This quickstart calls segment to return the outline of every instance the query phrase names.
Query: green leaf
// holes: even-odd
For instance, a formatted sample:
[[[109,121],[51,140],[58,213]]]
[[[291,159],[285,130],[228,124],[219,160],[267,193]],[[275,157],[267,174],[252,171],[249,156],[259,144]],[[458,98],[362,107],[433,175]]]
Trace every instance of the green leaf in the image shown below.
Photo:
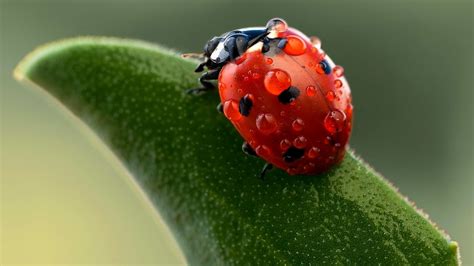
[[[198,86],[194,72],[195,62],[184,60],[167,50],[144,42],[107,38],[78,38],[50,44],[38,49],[21,62],[15,73],[17,79],[30,81],[48,92],[94,130],[115,153],[130,171],[169,225],[180,245],[189,263],[198,265],[221,264],[306,264],[310,262],[320,264],[435,264],[448,265],[459,264],[457,243],[452,241],[381,177],[349,151],[342,164],[320,176],[289,176],[281,170],[273,170],[263,182],[256,177],[264,161],[242,155],[240,147],[242,140],[232,126],[215,108],[219,100],[216,91],[197,97],[182,93],[188,88]]]

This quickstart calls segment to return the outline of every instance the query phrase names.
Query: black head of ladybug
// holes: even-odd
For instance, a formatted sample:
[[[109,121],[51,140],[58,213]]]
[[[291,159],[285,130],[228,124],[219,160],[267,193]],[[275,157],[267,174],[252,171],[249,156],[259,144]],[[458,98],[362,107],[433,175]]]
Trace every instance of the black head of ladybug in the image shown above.
[[[254,27],[250,28],[246,28],[234,30],[212,38],[204,45],[204,53],[205,61],[196,68],[196,72],[202,72],[205,65],[209,69],[214,69],[219,68],[243,54],[249,48],[264,38],[268,35],[267,29],[263,27]]]
[[[205,44],[203,54],[205,60],[196,68],[195,72],[202,72],[206,66],[210,70],[220,68],[228,62],[231,61],[240,56],[249,48],[260,41],[264,40],[270,32],[270,31],[284,23],[287,24],[282,19],[274,18],[269,21],[265,27],[252,27],[233,30],[222,34],[222,35],[213,37]]]

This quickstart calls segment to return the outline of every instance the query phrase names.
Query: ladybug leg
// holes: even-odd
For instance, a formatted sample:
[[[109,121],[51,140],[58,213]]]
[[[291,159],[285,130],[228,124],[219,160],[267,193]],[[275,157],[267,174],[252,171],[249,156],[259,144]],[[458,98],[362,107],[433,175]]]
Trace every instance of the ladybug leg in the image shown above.
[[[287,42],[287,39],[285,38],[273,38],[271,39],[267,37],[266,36],[263,40],[262,53],[266,53],[271,50],[269,49],[272,47],[276,47],[280,49],[283,49],[285,46]]]
[[[223,107],[222,103],[219,103],[216,108],[216,109],[219,113],[223,113]]]
[[[253,149],[247,142],[243,142],[242,147],[242,151],[247,155],[252,156],[259,157]],[[260,179],[264,180],[264,178],[267,172],[273,168],[273,165],[269,163],[266,163],[262,169],[260,173]]]
[[[264,178],[266,174],[269,170],[273,169],[273,165],[269,163],[266,163],[262,169],[260,173],[260,179],[263,180],[264,180]]]
[[[220,72],[221,68],[217,68],[204,73],[202,75],[199,79],[199,81],[202,85],[204,87],[195,88],[187,90],[188,95],[189,94],[198,94],[201,92],[203,92],[216,89],[216,88],[214,84],[209,81],[213,80],[217,80]]]
[[[256,153],[253,149],[247,142],[243,142],[242,146],[242,150],[245,154],[250,156],[254,156],[259,157],[256,154]]]
[[[197,72],[201,72],[203,71],[205,66],[207,62],[208,61],[204,61],[202,62],[198,65],[194,71]]]
[[[270,49],[270,44],[269,46],[270,39],[268,37],[264,37],[262,41],[263,41],[263,45],[261,51],[263,53],[265,53],[269,51]]]

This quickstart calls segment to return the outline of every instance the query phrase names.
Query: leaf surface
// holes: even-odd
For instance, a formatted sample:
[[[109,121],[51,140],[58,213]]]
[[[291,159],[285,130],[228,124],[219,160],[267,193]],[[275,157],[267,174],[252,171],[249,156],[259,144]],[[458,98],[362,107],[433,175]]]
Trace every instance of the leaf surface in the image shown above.
[[[225,264],[348,264],[429,264],[452,265],[458,263],[458,246],[401,196],[379,175],[349,151],[342,163],[327,173],[316,176],[289,176],[281,170],[272,170],[263,182],[256,177],[263,164],[262,160],[245,156],[241,152],[242,139],[227,120],[214,109],[219,100],[216,91],[198,97],[185,95],[185,89],[198,86],[194,72],[195,62],[185,60],[165,49],[144,42],[110,38],[84,37],[57,42],[41,47],[25,58],[14,72],[18,79],[30,81],[48,92],[97,133],[129,170],[164,218],[177,239],[189,263],[194,265]]]

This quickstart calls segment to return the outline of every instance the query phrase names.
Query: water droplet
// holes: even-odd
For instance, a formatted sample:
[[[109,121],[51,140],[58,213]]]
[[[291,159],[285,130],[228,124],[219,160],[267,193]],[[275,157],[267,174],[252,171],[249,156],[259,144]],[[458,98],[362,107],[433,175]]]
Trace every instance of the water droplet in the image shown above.
[[[324,59],[326,56],[326,54],[324,50],[320,49],[318,51],[318,55],[320,59]]]
[[[344,74],[344,68],[342,66],[336,65],[338,66],[335,66],[333,70],[335,75],[337,76],[335,77],[342,77]]]
[[[324,120],[324,126],[327,131],[331,134],[342,131],[346,119],[346,115],[342,112],[338,110],[333,110],[335,111],[330,111],[327,115]]]
[[[353,109],[353,108],[352,104],[349,103],[346,108],[345,111],[346,116],[350,118],[352,117]]]
[[[292,122],[292,127],[294,131],[299,131],[303,130],[304,126],[304,121],[302,119],[298,118],[296,119]]]
[[[328,145],[332,145],[334,142],[334,141],[330,136],[326,136],[326,138],[324,140],[324,144]]]
[[[311,42],[314,47],[319,48],[321,47],[321,40],[317,37],[315,36],[311,36],[310,39]]]
[[[285,151],[291,146],[291,142],[287,139],[283,139],[280,143],[280,146],[281,150]]]
[[[334,81],[334,85],[336,89],[337,89],[341,88],[343,84],[341,80],[337,79]]]
[[[271,58],[267,58],[266,61],[267,64],[272,64],[273,63],[273,59]]]
[[[261,76],[261,74],[257,72],[255,72],[252,74],[252,78],[255,79],[259,79]]]
[[[269,20],[266,25],[266,28],[270,30],[278,33],[282,33],[288,30],[288,25],[285,20],[284,20],[280,18],[274,18],[270,20]]]
[[[306,87],[306,92],[307,96],[311,96],[309,97],[316,95],[316,91],[317,92],[315,87],[311,85]]]
[[[259,114],[256,120],[256,125],[258,130],[262,133],[266,135],[270,134],[277,130],[278,126],[276,120],[272,114]]]
[[[309,163],[303,166],[303,170],[306,172],[308,172],[313,169],[315,168],[315,164],[313,163]]]
[[[253,102],[254,102],[254,98],[253,94],[247,93],[249,94],[247,94],[243,97],[246,98]]]
[[[244,76],[243,78],[244,82],[248,82],[249,81],[249,77],[248,76]]]
[[[278,95],[283,91],[290,87],[291,83],[291,79],[287,72],[284,71],[279,69],[275,69],[267,72],[264,79],[264,84],[267,91],[274,95]]]
[[[270,149],[267,146],[263,145],[259,145],[255,150],[256,153],[261,157],[266,157],[270,155],[271,153]]]
[[[287,42],[283,50],[284,50],[285,53],[291,55],[300,55],[306,52],[306,44],[299,36],[293,35],[291,35],[287,37]]]
[[[326,94],[326,96],[327,100],[331,101],[335,101],[334,100],[336,96],[334,92],[332,91],[328,91]]]
[[[240,120],[242,117],[242,116],[239,111],[239,103],[233,100],[228,100],[224,102],[223,110],[226,117],[230,120],[235,122]]]
[[[308,158],[314,159],[315,158],[319,155],[320,151],[320,149],[316,147],[312,147],[312,148],[308,150],[307,154]]]
[[[287,168],[286,171],[289,175],[293,175],[297,174],[297,169],[292,167],[293,168]]]
[[[307,143],[307,139],[304,136],[300,136],[296,138],[293,141],[293,145],[297,148],[301,149],[305,147]]]
[[[221,93],[226,89],[226,84],[222,82],[219,82],[218,85],[219,89]]]

